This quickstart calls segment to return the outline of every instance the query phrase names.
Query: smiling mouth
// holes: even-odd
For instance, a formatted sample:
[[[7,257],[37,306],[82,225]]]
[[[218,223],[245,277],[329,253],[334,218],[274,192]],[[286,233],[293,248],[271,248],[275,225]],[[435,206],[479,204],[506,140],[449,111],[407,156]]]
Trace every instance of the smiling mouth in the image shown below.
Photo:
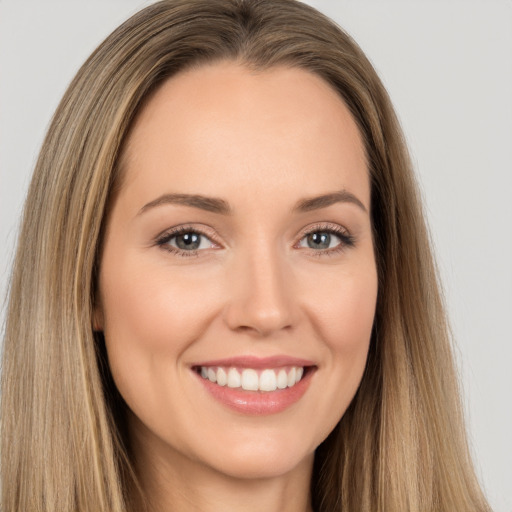
[[[262,358],[247,355],[207,361],[197,362],[191,369],[206,392],[221,404],[238,413],[246,415],[266,415],[280,413],[299,402],[307,391],[318,368],[314,361],[283,355]]]
[[[219,366],[197,366],[193,368],[202,378],[222,387],[247,391],[270,392],[292,388],[304,378],[313,368],[308,366],[290,366],[275,368],[264,368],[260,369]]]

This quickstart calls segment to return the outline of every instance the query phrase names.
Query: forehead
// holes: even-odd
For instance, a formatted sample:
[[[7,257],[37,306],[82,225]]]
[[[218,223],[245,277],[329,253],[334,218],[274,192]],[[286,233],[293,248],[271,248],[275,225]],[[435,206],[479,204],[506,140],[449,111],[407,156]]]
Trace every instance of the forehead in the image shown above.
[[[368,207],[369,197],[369,183],[363,143],[355,121],[338,93],[321,78],[307,71],[292,67],[278,67],[260,71],[254,71],[233,62],[222,62],[188,70],[169,79],[156,91],[138,115],[127,142],[123,156],[124,187],[135,186],[140,195],[151,195],[156,189],[170,187],[180,192],[208,194],[222,196],[231,190],[255,189],[272,187],[302,194],[306,186],[312,194],[350,187],[362,195],[361,199]]]

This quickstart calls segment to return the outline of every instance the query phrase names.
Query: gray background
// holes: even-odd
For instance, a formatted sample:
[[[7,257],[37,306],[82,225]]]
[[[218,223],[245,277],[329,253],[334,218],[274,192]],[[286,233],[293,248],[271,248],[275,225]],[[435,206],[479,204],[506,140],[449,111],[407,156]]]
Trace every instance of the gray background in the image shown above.
[[[472,447],[481,481],[496,512],[512,512],[512,199],[512,4],[511,0],[462,1],[444,0],[375,1],[311,0],[311,4],[329,15],[354,36],[375,65],[389,91],[403,125],[422,186],[456,342]],[[0,0],[0,295],[5,295],[23,200],[37,153],[50,117],[71,78],[85,58],[110,31],[131,14],[152,1],[134,0],[56,1]]]

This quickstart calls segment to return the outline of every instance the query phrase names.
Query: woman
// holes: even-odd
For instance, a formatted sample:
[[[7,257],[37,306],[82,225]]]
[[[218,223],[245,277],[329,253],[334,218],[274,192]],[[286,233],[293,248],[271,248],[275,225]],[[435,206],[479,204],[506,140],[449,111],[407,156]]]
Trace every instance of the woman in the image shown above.
[[[475,479],[466,444],[445,319],[420,205],[401,133],[385,90],[358,45],[320,14],[296,1],[193,1],[162,1],[140,12],[115,31],[90,57],[69,88],[56,113],[41,152],[28,197],[15,265],[7,322],[2,380],[2,510],[247,510],[489,510]]]

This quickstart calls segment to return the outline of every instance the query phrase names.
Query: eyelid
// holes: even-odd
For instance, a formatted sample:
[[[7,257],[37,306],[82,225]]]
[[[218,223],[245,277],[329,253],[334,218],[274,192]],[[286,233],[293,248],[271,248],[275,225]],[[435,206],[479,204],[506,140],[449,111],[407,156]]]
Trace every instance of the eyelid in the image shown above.
[[[172,235],[176,236],[178,234],[192,232],[200,234],[205,236],[210,239],[217,238],[216,231],[212,228],[208,226],[203,224],[187,223],[183,223],[164,230],[155,237],[156,242],[157,241],[165,237]]]
[[[355,238],[346,227],[336,223],[324,222],[319,222],[321,223],[312,224],[302,229],[294,246],[296,248],[300,248],[317,257],[325,255],[333,255],[343,251],[355,245]],[[327,232],[335,235],[340,239],[340,243],[334,247],[325,249],[315,249],[304,247],[299,247],[299,245],[305,237],[316,232]]]
[[[304,250],[315,256],[329,255],[333,255],[355,245],[355,239],[346,227],[336,223],[326,222],[319,223],[311,224],[302,229],[298,235],[298,239],[293,246],[294,248]],[[184,250],[168,244],[168,242],[175,237],[185,233],[195,233],[208,239],[216,250],[224,247],[218,240],[217,232],[209,226],[192,224],[181,224],[165,230],[155,237],[155,244],[169,252],[184,256],[198,256],[200,252],[204,252],[207,249],[198,249]],[[316,232],[325,232],[333,234],[340,239],[340,243],[334,247],[323,249],[316,249],[304,247],[299,245],[305,237]]]
[[[155,237],[155,244],[168,252],[186,256],[197,256],[199,252],[202,252],[206,249],[201,249],[183,250],[177,247],[168,244],[168,242],[180,234],[191,233],[195,233],[208,239],[214,247],[216,249],[224,247],[219,241],[215,231],[211,228],[209,226],[192,224],[181,224],[165,230]]]
[[[343,234],[347,236],[351,236],[349,230],[343,226],[337,223],[326,222],[322,222],[311,224],[302,229],[299,234],[299,238],[301,239],[305,236],[313,232],[317,232],[324,231]]]

